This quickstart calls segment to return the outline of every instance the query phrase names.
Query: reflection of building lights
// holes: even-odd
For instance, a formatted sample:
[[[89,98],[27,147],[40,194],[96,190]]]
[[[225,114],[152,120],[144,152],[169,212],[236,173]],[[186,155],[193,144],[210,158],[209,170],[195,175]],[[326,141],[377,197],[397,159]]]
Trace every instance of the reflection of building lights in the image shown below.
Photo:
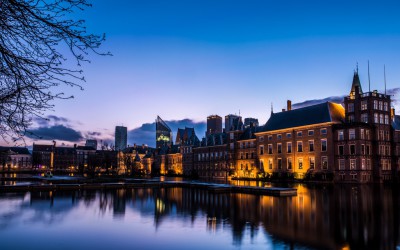
[[[163,201],[164,200],[158,199],[156,201],[156,211],[160,213],[163,213],[165,210],[165,205]]]

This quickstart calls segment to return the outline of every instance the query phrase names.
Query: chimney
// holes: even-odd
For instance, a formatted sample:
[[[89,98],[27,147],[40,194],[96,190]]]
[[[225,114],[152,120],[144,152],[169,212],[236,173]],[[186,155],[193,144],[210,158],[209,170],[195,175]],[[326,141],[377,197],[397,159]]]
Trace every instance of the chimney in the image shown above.
[[[395,117],[395,109],[393,108],[391,108],[391,120],[394,121]]]
[[[292,110],[291,100],[287,100],[287,109],[288,111]]]

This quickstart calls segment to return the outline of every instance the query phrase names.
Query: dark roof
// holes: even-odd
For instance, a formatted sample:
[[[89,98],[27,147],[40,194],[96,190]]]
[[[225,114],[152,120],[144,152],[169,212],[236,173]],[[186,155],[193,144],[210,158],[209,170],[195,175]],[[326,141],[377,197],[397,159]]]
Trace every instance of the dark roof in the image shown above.
[[[90,146],[77,146],[76,149],[79,150],[96,150],[94,147]]]
[[[207,146],[214,146],[227,144],[226,143],[227,134],[225,133],[218,133],[216,134],[211,134],[204,138],[203,139],[201,143],[201,145],[202,147]]]
[[[148,154],[146,153],[154,151],[154,148],[149,147],[141,145],[135,145],[137,146],[129,147],[126,148],[122,151],[125,153],[133,153],[134,151],[139,154]]]
[[[43,145],[33,144],[33,151],[52,152],[54,147],[54,145],[53,144],[47,145]]]
[[[0,152],[5,152],[10,151],[14,152],[18,154],[30,154],[30,153],[28,149],[24,147],[6,147],[0,146]]]
[[[351,89],[350,93],[351,97],[352,95],[354,96],[356,92],[356,87],[358,87],[358,91],[361,96],[362,92],[363,94],[362,89],[359,77],[358,72],[354,72],[353,80]]]
[[[238,140],[244,140],[255,139],[256,137],[254,133],[262,131],[262,128],[264,127],[247,127],[244,131],[240,136]]]
[[[393,128],[396,130],[400,130],[400,115],[395,115],[394,120],[392,124]]]
[[[344,121],[344,109],[342,105],[330,102],[327,102],[319,104],[305,107],[293,110],[276,113],[271,114],[271,116],[261,131],[269,131],[289,128],[310,125],[329,122],[333,122],[338,123]]]
[[[55,153],[58,154],[74,154],[75,152],[75,148],[73,147],[55,147]]]
[[[185,145],[190,145],[195,146],[199,145],[200,140],[198,138],[195,133],[195,132],[194,128],[185,127],[185,129],[182,129],[178,128],[176,142],[176,144]]]

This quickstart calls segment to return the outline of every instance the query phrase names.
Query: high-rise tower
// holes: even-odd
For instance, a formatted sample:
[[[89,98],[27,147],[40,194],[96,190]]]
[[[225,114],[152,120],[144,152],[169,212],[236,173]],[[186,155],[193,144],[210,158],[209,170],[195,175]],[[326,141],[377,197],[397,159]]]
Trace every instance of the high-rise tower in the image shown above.
[[[127,127],[121,126],[116,126],[115,129],[115,150],[119,151],[120,150],[124,150],[127,146]]]

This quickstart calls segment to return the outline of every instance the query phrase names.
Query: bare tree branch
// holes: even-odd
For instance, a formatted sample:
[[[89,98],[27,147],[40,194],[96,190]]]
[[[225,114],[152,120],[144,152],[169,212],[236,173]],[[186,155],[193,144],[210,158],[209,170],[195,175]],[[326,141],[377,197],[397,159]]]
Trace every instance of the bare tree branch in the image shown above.
[[[0,134],[5,140],[7,137],[20,138],[24,136],[34,117],[43,116],[44,112],[53,108],[52,101],[56,99],[68,99],[73,97],[57,92],[57,86],[65,85],[82,88],[80,84],[85,81],[81,67],[82,62],[89,62],[88,55],[92,53],[100,55],[110,55],[110,53],[101,53],[97,50],[105,39],[105,35],[100,36],[88,33],[84,24],[84,20],[73,20],[70,15],[76,12],[92,6],[85,0],[0,0]],[[76,61],[76,68],[66,67],[66,61],[72,57]],[[69,49],[71,55],[66,55],[61,52],[64,47]]]

